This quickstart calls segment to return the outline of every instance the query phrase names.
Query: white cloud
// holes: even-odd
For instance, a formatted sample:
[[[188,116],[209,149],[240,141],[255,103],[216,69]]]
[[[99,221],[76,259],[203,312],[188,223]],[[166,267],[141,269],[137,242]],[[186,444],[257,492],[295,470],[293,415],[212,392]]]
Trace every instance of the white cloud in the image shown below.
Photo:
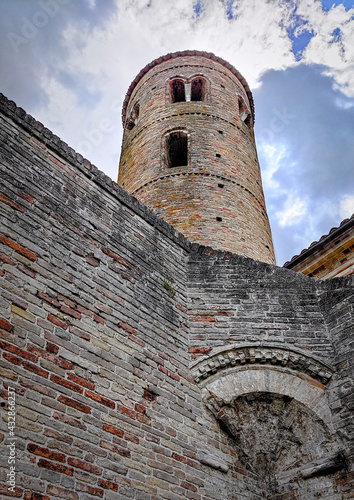
[[[94,89],[102,96],[99,101],[92,102],[92,110],[79,103],[79,95],[75,96],[72,89],[66,89],[56,81],[57,75],[45,75],[42,79],[42,89],[49,97],[44,107],[35,111],[37,116],[72,146],[115,179],[117,175],[118,154],[120,149],[121,133],[120,111],[112,114],[112,107],[118,99],[121,107],[127,88],[141,68],[154,59],[166,53],[186,49],[210,51],[227,60],[246,76],[250,85],[257,85],[260,75],[269,68],[281,68],[292,64],[291,44],[284,28],[279,25],[286,12],[285,7],[277,4],[271,10],[267,3],[241,0],[238,5],[236,20],[228,20],[222,2],[213,0],[205,0],[200,18],[196,17],[191,0],[183,0],[171,3],[164,0],[136,0],[117,0],[117,11],[103,25],[92,30],[88,25],[74,24],[71,20],[63,33],[62,44],[68,55],[66,60],[57,59],[55,66],[57,73],[70,71],[73,75],[84,75],[86,90]],[[116,124],[114,133],[107,134],[90,149],[86,136],[96,129],[102,119],[108,119]]]
[[[262,165],[262,178],[263,184],[265,189],[271,191],[272,189],[272,197],[275,195],[274,190],[279,191],[280,187],[279,182],[274,179],[273,177],[281,167],[283,161],[286,157],[286,149],[284,145],[280,144],[270,144],[262,142],[258,146],[259,153],[263,155],[262,156],[264,161]]]
[[[276,218],[278,219],[280,226],[285,227],[296,225],[301,223],[307,215],[307,202],[299,197],[294,197],[291,193],[284,205],[282,210],[276,212]]]
[[[85,0],[85,2],[71,2],[35,37],[24,44],[15,59],[12,52],[3,61],[3,90],[71,146],[86,156],[110,177],[116,180],[121,142],[121,107],[129,85],[142,68],[152,60],[169,52],[190,49],[212,52],[228,61],[243,74],[252,89],[260,86],[263,74],[269,70],[283,70],[297,66],[288,31],[299,38],[305,30],[314,34],[304,51],[301,62],[324,65],[335,80],[338,90],[329,97],[337,98],[337,110],[349,110],[352,106],[349,97],[354,95],[354,50],[353,9],[347,11],[341,4],[325,12],[319,0],[235,0],[227,13],[226,0],[200,0],[201,9],[198,15],[194,10],[197,0],[116,0],[116,10],[102,8],[103,2]],[[300,245],[319,237],[319,219],[335,224],[340,211],[346,218],[351,197],[347,196],[339,204],[341,184],[334,187],[324,177],[331,168],[328,158],[316,157],[316,166],[322,162],[320,187],[328,186],[325,197],[308,188],[306,181],[312,181],[318,171],[313,169],[312,160],[308,153],[315,148],[320,113],[309,117],[313,130],[295,147],[296,126],[301,128],[301,113],[291,106],[292,114],[287,113],[287,104],[279,108],[276,90],[272,94],[273,103],[263,124],[256,132],[258,150],[262,157],[262,172],[269,213],[274,219],[274,225],[289,235],[287,245],[296,240]],[[339,118],[333,125],[338,130],[342,127],[344,136],[350,132],[350,119],[347,114],[345,126]],[[274,79],[275,86],[289,83],[288,79]],[[298,83],[303,88],[310,83],[308,76]],[[76,7],[84,3],[91,8],[81,10]],[[338,89],[344,91],[348,98],[339,95]],[[333,156],[334,166],[341,151]],[[293,99],[292,93],[286,92],[286,98]],[[18,32],[21,25],[15,22]]]
[[[344,196],[340,202],[340,215],[341,219],[349,218],[354,212],[354,194],[352,195],[348,195]]]
[[[343,91],[349,96],[354,96],[354,80],[353,76],[354,64],[354,34],[353,23],[354,8],[348,10],[347,12],[342,4],[333,7],[328,11],[322,11],[321,1],[305,0],[298,0],[298,6],[297,13],[308,21],[308,29],[314,31],[314,35],[304,52],[302,61],[308,64],[322,64],[328,67],[327,74],[335,78]],[[336,41],[334,33],[340,31],[340,39]]]
[[[287,32],[287,27],[294,23],[294,2],[247,0],[238,0],[234,19],[227,19],[225,6],[220,0],[203,0],[200,15],[196,16],[193,7],[195,2],[191,0],[180,0],[176,3],[163,0],[117,0],[117,11],[101,26],[93,30],[80,24],[69,23],[63,34],[62,42],[68,53],[68,59],[58,63],[57,71],[70,69],[72,73],[86,75],[85,85],[96,87],[103,96],[99,106],[102,110],[110,108],[110,102],[116,99],[123,100],[126,90],[140,69],[152,60],[166,53],[186,49],[193,49],[210,51],[230,62],[245,76],[252,89],[258,86],[262,74],[269,69],[282,69],[297,64],[291,49],[292,44]],[[336,43],[331,44],[333,30],[340,26],[347,57],[354,52],[353,31],[349,22],[351,13],[340,6],[333,8],[328,12],[324,12],[319,1],[307,0],[297,0],[298,9],[297,13],[309,22],[309,29],[313,29],[315,34],[305,52],[305,61],[309,63],[322,63],[330,65],[329,72],[334,75],[341,86],[350,83],[348,64],[343,62]],[[76,106],[76,114],[82,113],[82,121],[87,122],[86,110]],[[99,3],[88,0],[92,8],[99,9]],[[53,89],[51,103],[60,99]],[[80,129],[77,129],[75,142],[81,141]],[[48,117],[53,116],[53,110],[50,106],[47,111]],[[97,112],[91,119],[100,119]],[[45,84],[42,89],[47,92]]]

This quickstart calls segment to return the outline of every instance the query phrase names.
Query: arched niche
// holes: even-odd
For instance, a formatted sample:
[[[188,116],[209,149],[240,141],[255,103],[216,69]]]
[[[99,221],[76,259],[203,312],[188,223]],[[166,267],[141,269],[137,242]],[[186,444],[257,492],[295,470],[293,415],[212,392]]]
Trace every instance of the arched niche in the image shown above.
[[[277,494],[283,492],[282,485],[297,480],[296,489],[300,492],[302,488],[308,488],[309,481],[317,482],[320,476],[326,476],[331,484],[331,494],[335,494],[335,480],[329,478],[332,473],[345,467],[345,458],[341,450],[342,446],[333,427],[332,418],[327,396],[327,387],[332,377],[332,368],[324,362],[297,349],[291,349],[278,345],[237,344],[219,348],[193,362],[191,366],[194,377],[201,389],[204,406],[214,417],[228,437],[229,446],[236,451],[237,458],[252,475],[258,478],[267,495]]]

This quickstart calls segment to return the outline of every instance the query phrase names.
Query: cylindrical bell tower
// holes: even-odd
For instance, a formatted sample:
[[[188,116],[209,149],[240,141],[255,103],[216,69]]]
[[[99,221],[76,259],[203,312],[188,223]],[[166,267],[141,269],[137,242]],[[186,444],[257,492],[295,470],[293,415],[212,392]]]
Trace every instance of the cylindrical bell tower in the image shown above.
[[[210,53],[194,51],[185,51],[163,56],[146,66],[131,84],[124,102],[122,115],[124,132],[118,179],[118,183],[183,234],[191,241],[274,264],[275,260],[270,228],[265,206],[259,165],[253,131],[254,111],[252,94],[244,78],[230,64]]]

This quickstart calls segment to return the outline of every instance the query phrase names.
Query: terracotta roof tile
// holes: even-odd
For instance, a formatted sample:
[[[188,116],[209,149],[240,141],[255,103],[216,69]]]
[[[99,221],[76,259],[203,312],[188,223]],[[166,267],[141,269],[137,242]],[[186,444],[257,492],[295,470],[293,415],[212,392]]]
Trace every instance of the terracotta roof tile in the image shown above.
[[[300,257],[306,254],[311,253],[310,250],[315,250],[314,247],[318,245],[326,239],[331,235],[332,235],[338,231],[339,232],[344,226],[348,225],[348,228],[352,226],[354,222],[354,214],[352,214],[352,216],[343,220],[338,227],[335,227],[331,228],[328,234],[322,235],[318,241],[315,241],[310,244],[309,247],[302,250],[299,255],[297,255],[293,256],[291,260],[286,262],[283,266],[284,267],[288,267],[296,261]]]

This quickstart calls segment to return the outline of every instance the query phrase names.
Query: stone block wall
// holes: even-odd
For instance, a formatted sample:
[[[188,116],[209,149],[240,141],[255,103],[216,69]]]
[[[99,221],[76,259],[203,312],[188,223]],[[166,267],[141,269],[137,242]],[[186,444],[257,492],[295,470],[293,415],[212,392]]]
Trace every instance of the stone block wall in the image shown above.
[[[92,165],[13,103],[1,96],[1,143],[0,324],[1,421],[0,490],[2,497],[29,500],[139,499],[252,500],[268,498],[287,499],[351,499],[352,449],[350,442],[352,388],[350,346],[352,313],[349,279],[317,284],[310,278],[249,259],[192,244]],[[281,443],[282,455],[270,470],[263,466],[269,435],[273,443]],[[241,425],[247,440],[245,446],[237,433]],[[273,434],[275,426],[282,430],[282,435]],[[290,462],[293,451],[298,461]]]
[[[353,332],[353,280],[330,280],[325,283],[319,283],[300,274],[225,252],[217,252],[210,248],[194,247],[190,256],[188,270],[188,291],[190,338],[191,371],[202,391],[203,402],[228,435],[243,466],[247,465],[262,480],[262,473],[267,470],[262,488],[266,498],[287,499],[311,499],[319,497],[334,500],[351,497],[353,474],[352,444],[353,392],[352,340]]]

